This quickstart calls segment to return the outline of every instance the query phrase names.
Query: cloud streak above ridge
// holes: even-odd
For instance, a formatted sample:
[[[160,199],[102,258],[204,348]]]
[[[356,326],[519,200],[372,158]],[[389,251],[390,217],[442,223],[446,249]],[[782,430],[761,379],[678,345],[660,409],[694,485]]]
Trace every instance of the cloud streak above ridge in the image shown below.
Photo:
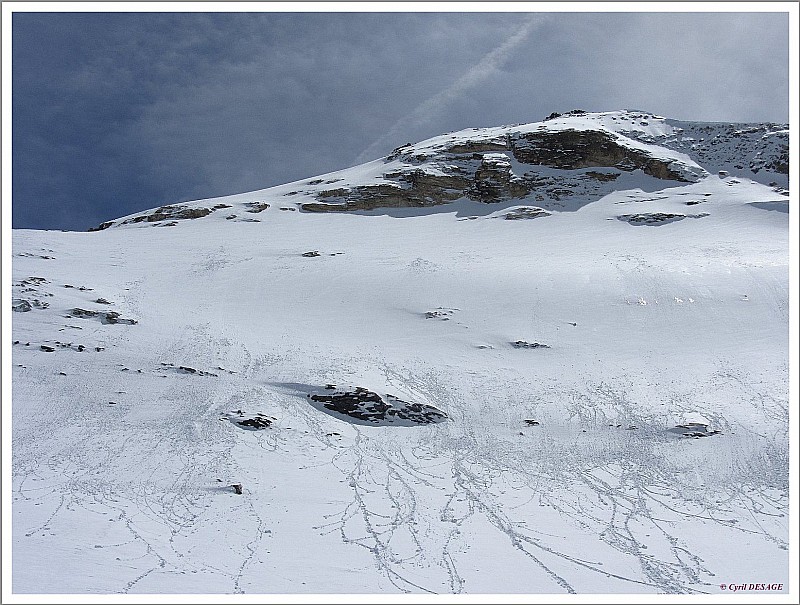
[[[530,15],[518,29],[501,44],[486,54],[449,86],[420,103],[412,112],[394,123],[388,131],[359,154],[353,163],[357,164],[374,159],[381,153],[387,141],[398,140],[406,130],[417,129],[421,126],[434,122],[435,117],[442,113],[457,99],[482,83],[495,73],[536,27],[540,26],[547,19],[544,15]]]

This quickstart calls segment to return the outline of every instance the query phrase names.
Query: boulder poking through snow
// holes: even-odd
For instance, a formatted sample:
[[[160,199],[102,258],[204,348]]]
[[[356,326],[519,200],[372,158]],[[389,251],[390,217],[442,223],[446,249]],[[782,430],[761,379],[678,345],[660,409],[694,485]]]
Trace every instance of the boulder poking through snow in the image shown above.
[[[627,214],[618,216],[617,219],[635,226],[642,225],[662,225],[679,221],[688,218],[702,218],[710,215],[707,213],[702,213],[694,215],[688,215],[672,213],[658,212],[653,213],[647,213]]]
[[[276,418],[268,416],[259,412],[253,413],[249,413],[240,409],[231,412],[221,417],[220,420],[228,420],[235,425],[243,429],[253,431],[262,430],[270,427]]]
[[[363,387],[339,388],[332,384],[328,384],[322,389],[307,395],[312,404],[318,409],[347,421],[356,424],[378,426],[394,425],[399,426],[412,426],[442,422],[448,418],[446,413],[431,405],[404,401],[391,394],[380,395]]]
[[[443,321],[448,321],[450,318],[458,309],[450,308],[438,307],[435,310],[426,312],[423,316],[427,319],[437,319]]]
[[[71,316],[84,319],[93,318],[99,318],[102,324],[123,324],[134,325],[138,323],[137,320],[121,317],[119,312],[111,311],[100,311],[88,310],[80,308],[73,308],[70,312]]]
[[[518,340],[510,343],[512,347],[519,349],[531,349],[546,348],[550,348],[549,345],[537,342],[530,342],[522,340]]]
[[[520,206],[509,210],[502,216],[506,220],[512,220],[531,219],[549,216],[552,214],[551,213],[539,207]]]
[[[32,310],[32,306],[28,300],[22,299],[14,300],[12,304],[12,310],[16,312],[28,312]]]
[[[686,423],[677,425],[673,428],[669,429],[670,432],[675,433],[684,437],[695,438],[705,437],[718,434],[722,431],[709,429],[709,425],[701,422],[688,422]]]

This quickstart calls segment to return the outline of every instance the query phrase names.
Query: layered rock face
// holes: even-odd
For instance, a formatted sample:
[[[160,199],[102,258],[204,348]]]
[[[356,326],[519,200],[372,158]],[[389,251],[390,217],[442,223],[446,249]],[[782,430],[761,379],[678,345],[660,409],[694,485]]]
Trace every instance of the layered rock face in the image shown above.
[[[695,166],[684,165],[672,154],[658,155],[631,138],[603,128],[567,128],[543,124],[534,129],[529,124],[518,128],[508,127],[500,135],[491,130],[474,129],[474,134],[433,145],[407,144],[397,148],[385,159],[386,163],[402,163],[404,167],[384,172],[380,184],[337,188],[315,192],[317,201],[300,205],[304,211],[326,212],[433,206],[464,198],[485,203],[494,203],[534,196],[537,201],[558,200],[565,196],[583,195],[610,188],[602,186],[616,179],[623,172],[639,171],[653,178],[681,182],[694,182],[702,170]],[[608,169],[612,172],[585,171],[587,168]],[[572,119],[585,114],[568,114]]]
[[[672,167],[673,162],[657,158],[643,151],[621,145],[614,136],[609,133],[597,130],[568,130],[534,132],[522,134],[510,138],[511,150],[516,160],[526,164],[548,166],[554,168],[569,170],[598,167],[614,168],[625,171],[641,170],[646,174],[661,179],[689,182],[688,178],[678,170]]]
[[[530,186],[522,179],[514,175],[511,168],[511,164],[506,154],[489,153],[482,156],[480,166],[475,170],[473,185],[467,192],[467,197],[477,201],[489,203],[496,202],[511,198],[524,198],[530,191]]]
[[[463,196],[466,189],[471,185],[471,181],[459,175],[439,175],[426,172],[420,169],[415,169],[409,172],[388,173],[385,178],[395,180],[396,184],[384,184],[360,186],[321,191],[316,196],[322,203],[309,203],[301,205],[303,210],[312,212],[370,210],[383,207],[425,207],[450,202]]]

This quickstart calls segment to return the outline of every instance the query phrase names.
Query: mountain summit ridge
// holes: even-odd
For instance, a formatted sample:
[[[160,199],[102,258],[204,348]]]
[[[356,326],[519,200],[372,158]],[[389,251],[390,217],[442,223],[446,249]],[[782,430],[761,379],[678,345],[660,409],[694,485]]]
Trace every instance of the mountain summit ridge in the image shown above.
[[[788,196],[788,125],[771,123],[718,123],[679,121],[640,111],[589,112],[573,110],[564,114],[554,113],[539,122],[484,128],[470,128],[399,146],[383,158],[316,177],[241,194],[170,204],[102,223],[91,232],[124,225],[175,226],[178,221],[214,215],[230,221],[258,222],[255,216],[273,206],[284,210],[308,212],[348,212],[395,208],[428,208],[463,200],[485,203],[532,203],[548,211],[575,210],[619,188],[639,186],[644,189],[669,184],[692,183],[716,174],[748,179],[774,188],[776,192]],[[631,178],[615,182],[624,174]]]

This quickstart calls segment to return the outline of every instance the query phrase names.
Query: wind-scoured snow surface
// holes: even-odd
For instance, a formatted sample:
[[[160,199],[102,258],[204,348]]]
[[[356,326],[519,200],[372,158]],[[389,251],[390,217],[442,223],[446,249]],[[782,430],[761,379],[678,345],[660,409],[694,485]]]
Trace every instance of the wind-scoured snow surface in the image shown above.
[[[13,232],[13,592],[26,593],[721,593],[720,584],[745,582],[788,583],[789,508],[788,181],[759,167],[773,162],[782,128],[680,123],[639,112],[566,116],[532,125],[461,131],[402,149],[394,157],[290,185],[125,217],[94,233]],[[543,130],[602,129],[621,144],[659,158],[687,179],[669,181],[633,169],[561,198],[550,190],[488,204],[461,197],[441,206],[305,213],[303,203],[319,203],[319,191],[389,183],[388,173],[421,168],[435,175],[453,162],[440,149]],[[516,178],[575,178],[588,172],[526,165],[505,153]],[[742,159],[735,146],[745,138],[756,152]],[[711,135],[729,138],[703,148]],[[504,163],[495,149],[485,161]]]

